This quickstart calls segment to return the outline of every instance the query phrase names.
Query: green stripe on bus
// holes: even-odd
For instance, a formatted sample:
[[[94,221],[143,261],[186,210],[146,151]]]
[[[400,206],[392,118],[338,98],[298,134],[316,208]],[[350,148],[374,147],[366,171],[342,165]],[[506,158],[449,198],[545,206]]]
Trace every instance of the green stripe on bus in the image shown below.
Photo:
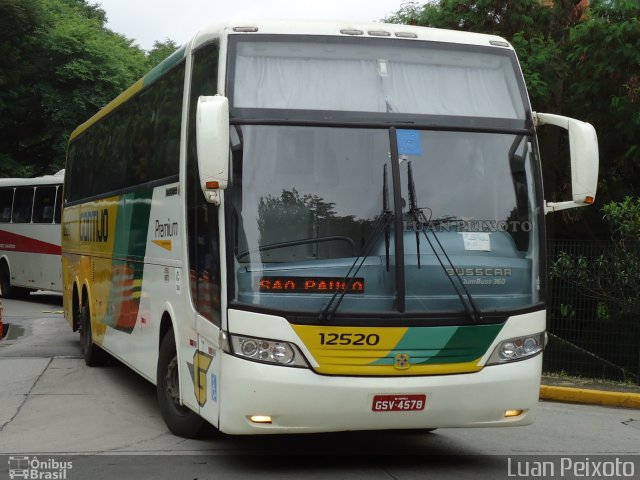
[[[153,188],[145,188],[132,193],[122,195],[118,202],[118,211],[112,265],[112,272],[122,272],[122,285],[111,289],[109,296],[109,304],[114,307],[106,317],[104,323],[120,331],[131,333],[135,325],[138,315],[144,271],[144,260],[146,253],[147,237],[153,192]]]
[[[186,45],[180,48],[151,70],[143,77],[143,83],[144,87],[147,87],[156,81],[168,71],[185,58],[186,54]]]
[[[412,365],[428,365],[471,362],[483,356],[502,328],[504,324],[494,325],[447,326],[429,327],[410,327],[394,349],[389,352],[386,356],[372,363],[372,365],[393,365],[396,354],[404,353],[409,355]]]

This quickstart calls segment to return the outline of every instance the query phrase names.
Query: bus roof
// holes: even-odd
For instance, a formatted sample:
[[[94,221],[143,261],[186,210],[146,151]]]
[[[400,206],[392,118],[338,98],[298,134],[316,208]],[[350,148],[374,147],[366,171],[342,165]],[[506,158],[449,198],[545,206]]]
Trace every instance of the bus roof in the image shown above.
[[[146,87],[152,84],[186,56],[188,45],[192,49],[209,42],[231,34],[320,35],[333,36],[382,38],[451,43],[513,49],[509,42],[500,36],[408,25],[366,22],[324,22],[307,20],[293,21],[278,20],[262,21],[238,21],[214,24],[198,32],[192,40],[181,47],[76,129],[71,133],[70,141],[74,140],[91,126]]]
[[[47,175],[38,177],[26,178],[0,178],[0,187],[13,187],[26,186],[49,185],[62,184],[64,180],[64,168],[53,175]]]
[[[324,22],[307,20],[295,21],[282,21],[276,20],[270,21],[259,20],[255,21],[236,21],[212,25],[198,32],[193,40],[192,48],[225,35],[241,33],[251,34],[311,35],[347,36],[407,39],[412,39],[420,41],[428,41],[513,48],[503,37],[484,34],[417,26],[371,22]]]

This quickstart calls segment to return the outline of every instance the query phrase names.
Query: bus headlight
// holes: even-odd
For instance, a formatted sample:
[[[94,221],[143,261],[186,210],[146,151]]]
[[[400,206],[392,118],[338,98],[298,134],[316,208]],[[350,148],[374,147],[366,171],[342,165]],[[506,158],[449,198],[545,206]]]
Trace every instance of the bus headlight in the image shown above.
[[[487,362],[487,366],[507,363],[522,360],[536,355],[543,351],[545,344],[545,331],[537,334],[508,339],[501,342],[495,349]]]
[[[265,339],[235,335],[231,333],[227,334],[230,341],[232,353],[239,357],[260,362],[293,367],[300,367],[307,368],[308,365],[303,355],[295,344],[284,341]]]

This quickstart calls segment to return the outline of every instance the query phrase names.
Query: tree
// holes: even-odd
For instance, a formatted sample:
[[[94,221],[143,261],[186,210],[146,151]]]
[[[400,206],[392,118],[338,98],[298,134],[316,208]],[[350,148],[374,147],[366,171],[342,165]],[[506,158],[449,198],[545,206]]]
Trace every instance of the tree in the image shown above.
[[[27,176],[51,173],[63,167],[66,148],[70,132],[139,78],[149,67],[144,52],[133,45],[130,40],[105,28],[106,17],[103,10],[83,0],[0,0],[0,16],[3,28],[0,34],[1,71],[0,78],[0,175],[7,176]]]
[[[38,74],[38,70],[28,59],[38,50],[37,31],[45,22],[45,12],[40,0],[0,0],[0,176],[25,176],[30,174],[30,169],[21,163],[22,158],[17,154],[22,148],[23,138],[29,137],[32,129],[41,129],[41,126],[35,127],[27,123],[27,117],[38,108],[38,103],[31,93],[30,78]]]
[[[640,185],[637,180],[640,175],[640,3],[635,1],[612,0],[593,2],[588,18],[571,30],[567,44],[567,60],[571,70],[571,77],[566,90],[564,106],[566,110],[577,117],[593,123],[598,133],[601,152],[601,180],[599,184],[600,196],[607,204],[610,200],[620,201],[627,196],[640,196]]]
[[[163,42],[155,41],[151,50],[147,54],[148,63],[152,67],[157,65],[173,53],[178,49],[178,45],[172,40],[167,37]]]

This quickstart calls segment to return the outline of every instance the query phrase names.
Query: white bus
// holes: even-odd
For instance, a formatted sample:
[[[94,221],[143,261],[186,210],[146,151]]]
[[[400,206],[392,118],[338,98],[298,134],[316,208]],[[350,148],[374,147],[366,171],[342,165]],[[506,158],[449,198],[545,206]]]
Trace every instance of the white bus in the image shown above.
[[[0,178],[0,291],[3,297],[23,297],[36,290],[62,291],[61,266],[61,206],[64,169],[55,174],[34,178]]]
[[[161,412],[172,433],[196,436],[206,421],[226,433],[239,434],[526,425],[533,421],[537,407],[545,331],[544,213],[594,203],[597,175],[597,138],[591,125],[563,117],[532,112],[516,55],[508,41],[493,36],[388,24],[257,22],[220,25],[204,30],[70,135],[63,212],[63,275],[65,316],[79,334],[86,363],[96,365],[107,351],[156,385]],[[573,199],[554,204],[544,202],[536,130],[547,122],[570,131]]]

